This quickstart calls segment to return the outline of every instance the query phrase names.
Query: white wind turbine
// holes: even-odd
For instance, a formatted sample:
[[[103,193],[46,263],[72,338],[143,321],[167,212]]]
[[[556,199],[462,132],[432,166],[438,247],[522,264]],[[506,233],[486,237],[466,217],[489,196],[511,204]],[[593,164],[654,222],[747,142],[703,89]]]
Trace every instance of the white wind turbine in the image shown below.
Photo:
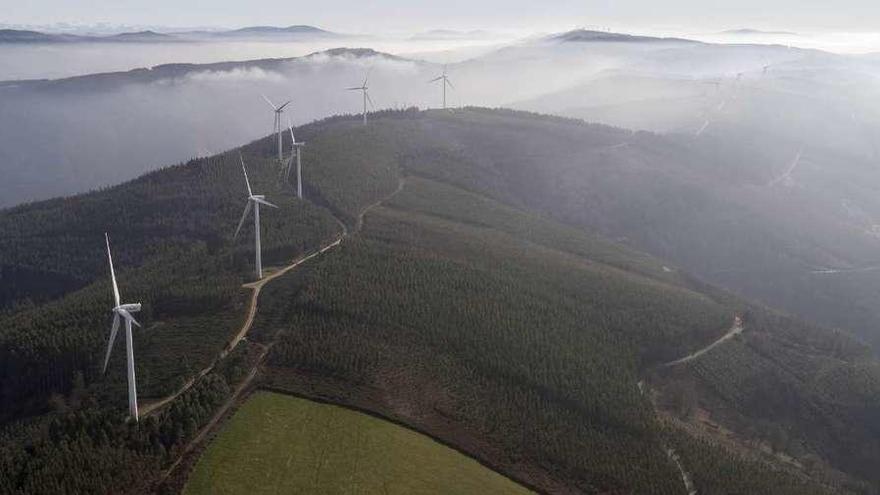
[[[296,162],[297,190],[297,197],[302,200],[302,184],[301,161],[301,152],[302,148],[305,144],[305,142],[296,142],[289,117],[288,120],[288,126],[291,138],[292,146],[292,153],[290,159],[288,160],[288,164],[285,176],[285,180],[289,183],[289,177],[291,165],[295,152]]]
[[[274,125],[273,132],[277,134],[278,148],[278,156],[279,162],[283,162],[282,147],[282,133],[281,114],[283,110],[292,100],[289,100],[280,106],[276,106],[264,95],[262,95],[263,99],[274,109]]]
[[[368,88],[367,84],[369,75],[369,70],[365,77],[364,81],[362,85],[358,87],[345,88],[350,91],[362,91],[363,95],[363,124],[366,125],[367,123],[367,106],[368,100],[371,107],[374,107],[373,102],[368,93]]]
[[[109,237],[105,232],[105,239],[110,270],[115,305],[112,310],[114,317],[104,362],[102,373],[105,373],[119,326],[121,317],[125,320],[127,359],[127,368],[129,411],[130,416],[137,422],[138,418],[138,412],[132,332],[132,324],[140,327],[139,323],[135,320],[131,313],[141,311],[141,303],[121,304],[119,292],[115,276],[109,242]]]
[[[261,246],[260,235],[260,203],[274,208],[278,208],[277,206],[265,200],[265,195],[254,195],[251,189],[243,160],[240,154],[240,159],[248,191],[248,199],[242,216],[234,235],[234,240],[243,226],[245,219],[253,206],[254,212],[255,246],[255,269],[258,280],[262,278]]]
[[[439,76],[427,82],[431,83],[441,81],[443,98],[442,103],[442,108],[445,109],[447,108],[446,97],[446,92],[447,84],[450,88],[455,89],[454,85],[452,84],[447,75],[447,67],[448,66],[444,65],[442,75]]]

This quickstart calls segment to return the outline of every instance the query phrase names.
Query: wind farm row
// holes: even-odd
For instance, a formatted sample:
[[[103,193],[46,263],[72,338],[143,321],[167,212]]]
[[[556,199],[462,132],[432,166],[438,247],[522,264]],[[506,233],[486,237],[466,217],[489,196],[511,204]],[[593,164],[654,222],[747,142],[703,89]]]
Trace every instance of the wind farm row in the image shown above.
[[[114,305],[111,311],[114,315],[104,361],[102,373],[106,373],[107,367],[121,322],[125,321],[126,360],[129,416],[135,422],[139,421],[132,326],[141,327],[132,314],[140,311],[142,307],[141,303],[122,303],[114,268],[110,245],[109,234],[105,233],[105,243],[110,270]],[[290,154],[285,158],[283,137],[282,114],[293,101],[288,100],[278,106],[266,95],[261,95],[273,112],[273,132],[277,138],[277,156],[281,169],[279,174],[283,182],[289,184],[290,175],[294,159],[296,160],[296,194],[298,199],[303,200],[302,167],[302,152],[305,142],[297,141],[290,118],[287,118],[287,127],[291,140]],[[247,194],[244,210],[233,236],[235,241],[249,215],[253,210],[254,226],[254,273],[257,280],[261,280],[263,276],[260,213],[260,205],[277,209],[278,206],[266,200],[265,195],[255,193],[251,186],[243,156],[239,152],[239,158],[244,178]],[[345,89],[361,91],[363,99],[363,124],[367,126],[368,102],[372,107],[373,103],[368,92],[369,70],[361,85]],[[444,65],[442,75],[427,82],[431,83],[442,81],[442,108],[446,110],[446,86],[453,88]]]

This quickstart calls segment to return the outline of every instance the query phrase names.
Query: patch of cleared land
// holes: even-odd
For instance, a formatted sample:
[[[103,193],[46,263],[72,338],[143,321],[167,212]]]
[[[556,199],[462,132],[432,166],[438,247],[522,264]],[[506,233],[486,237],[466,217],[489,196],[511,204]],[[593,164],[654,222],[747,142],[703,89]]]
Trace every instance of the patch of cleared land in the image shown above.
[[[324,493],[401,494],[516,494],[530,491],[470,458],[423,435],[381,419],[343,408],[270,392],[258,392],[251,397],[232,418],[198,462],[184,490],[185,495]]]

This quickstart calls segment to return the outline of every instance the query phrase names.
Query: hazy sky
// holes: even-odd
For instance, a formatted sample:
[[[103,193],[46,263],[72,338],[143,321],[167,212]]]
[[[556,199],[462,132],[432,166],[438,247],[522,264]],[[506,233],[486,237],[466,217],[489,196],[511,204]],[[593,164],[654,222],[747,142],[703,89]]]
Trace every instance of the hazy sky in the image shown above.
[[[557,0],[431,0],[307,0],[26,0],[0,0],[1,23],[39,25],[63,22],[81,24],[109,23],[130,25],[195,26],[223,26],[312,24],[332,30],[352,32],[413,31],[438,28],[465,29],[481,28],[527,32],[567,29],[577,26],[607,26],[611,28],[679,29],[688,31],[725,29],[743,27],[764,29],[826,31],[876,30],[880,24],[880,1],[876,0],[715,0]]]

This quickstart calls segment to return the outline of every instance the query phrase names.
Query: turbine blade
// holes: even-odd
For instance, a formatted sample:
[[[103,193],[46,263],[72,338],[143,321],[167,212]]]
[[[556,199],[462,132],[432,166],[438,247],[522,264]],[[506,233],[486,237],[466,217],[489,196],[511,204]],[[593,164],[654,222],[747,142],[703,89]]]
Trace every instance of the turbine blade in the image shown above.
[[[233,238],[235,239],[239,233],[247,217],[250,212],[252,205],[251,201],[248,200],[242,216],[240,221],[238,225]]]
[[[361,90],[364,88],[360,87],[348,87],[350,88],[345,88],[345,89],[350,91],[355,90]]]
[[[116,280],[115,275],[109,243],[109,236],[105,231],[105,240],[106,244],[111,276],[113,292],[114,296],[115,306],[120,306],[120,296]]]
[[[448,78],[447,78],[444,79],[446,85],[447,84],[453,89],[455,89],[455,87]]]
[[[254,201],[259,202],[257,203],[263,204],[270,207],[277,208],[279,207],[263,199],[259,198],[254,198]]]
[[[432,83],[440,80],[444,78],[443,76],[439,76],[435,78],[428,81],[430,83]]]
[[[374,104],[368,92],[366,91],[365,90],[365,95],[371,107],[371,108],[375,108]]]
[[[284,104],[277,108],[277,111],[279,111],[283,110],[286,106],[292,102],[292,100],[288,100],[288,101],[284,103]]]
[[[123,309],[118,309],[117,311],[127,320],[131,322],[133,324],[138,327],[142,327],[141,326],[127,310]]]
[[[277,110],[277,108],[265,95],[261,95],[264,100],[274,109],[272,110]]]
[[[249,197],[250,196],[252,196],[252,192],[248,177],[241,153],[239,153],[240,157],[240,160],[244,174],[244,175],[246,182]]]
[[[102,373],[105,373],[109,360],[110,355],[112,350],[119,327],[120,318],[118,313],[114,313],[114,317],[111,329],[111,333],[109,339],[104,362]]]
[[[290,119],[289,117],[287,118],[288,122],[289,131],[291,136],[292,146],[294,146],[296,142],[292,128],[292,124]]]
[[[372,67],[369,67],[367,71],[365,77],[363,85],[363,87],[366,87],[367,85],[368,79],[372,70]]]

